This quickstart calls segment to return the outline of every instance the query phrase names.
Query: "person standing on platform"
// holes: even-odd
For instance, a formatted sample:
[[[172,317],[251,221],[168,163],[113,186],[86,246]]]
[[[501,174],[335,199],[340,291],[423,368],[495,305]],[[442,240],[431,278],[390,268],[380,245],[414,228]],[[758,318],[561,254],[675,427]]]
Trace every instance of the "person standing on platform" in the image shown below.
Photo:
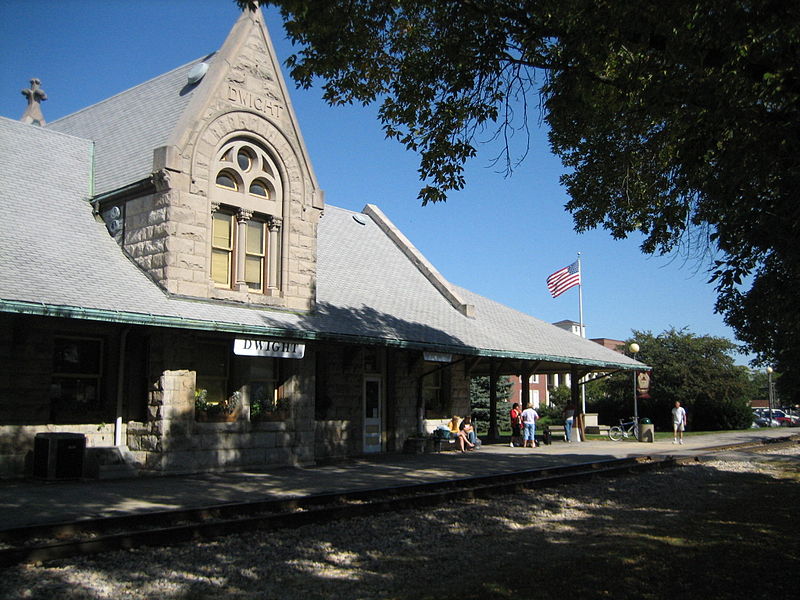
[[[509,446],[513,448],[513,447],[522,445],[522,413],[518,403],[514,403],[509,414],[511,430],[511,440]]]
[[[569,443],[572,441],[572,432],[574,417],[574,409],[569,407],[565,407],[563,414],[564,419],[565,441]]]
[[[680,401],[675,401],[675,407],[671,410],[672,414],[674,437],[673,444],[683,444],[683,433],[686,426],[687,418],[687,414],[684,408],[681,406]]]
[[[524,428],[523,435],[523,447],[528,447],[535,448],[535,424],[539,417],[538,413],[534,409],[531,403],[528,403],[525,409],[522,413],[523,427]]]

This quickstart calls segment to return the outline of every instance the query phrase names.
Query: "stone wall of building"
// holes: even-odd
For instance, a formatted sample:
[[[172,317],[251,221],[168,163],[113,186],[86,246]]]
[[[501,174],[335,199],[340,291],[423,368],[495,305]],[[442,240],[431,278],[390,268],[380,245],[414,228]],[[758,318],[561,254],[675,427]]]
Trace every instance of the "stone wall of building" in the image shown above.
[[[4,315],[0,317],[0,357],[8,367],[0,377],[0,476],[18,476],[30,473],[35,434],[42,432],[69,432],[85,434],[88,448],[106,448],[114,445],[117,386],[120,375],[140,377],[132,364],[148,364],[149,371],[142,370],[142,384],[133,386],[131,380],[123,379],[124,390],[136,389],[123,397],[123,421],[120,433],[135,466],[144,473],[176,473],[307,464],[333,457],[356,456],[363,452],[363,390],[365,376],[380,376],[383,383],[383,451],[400,451],[406,438],[417,433],[417,407],[420,379],[432,364],[423,362],[421,352],[370,348],[344,344],[307,343],[304,359],[263,359],[278,361],[280,394],[286,413],[261,420],[250,415],[250,363],[261,358],[229,356],[231,373],[226,388],[240,394],[240,410],[227,422],[206,422],[198,418],[195,408],[199,358],[209,344],[230,349],[234,339],[229,335],[152,328],[131,328],[110,324],[64,319]],[[103,343],[102,389],[104,412],[92,422],[70,422],[69,415],[54,423],[52,419],[51,388],[55,339],[72,337],[100,339]],[[449,366],[448,388],[455,413],[467,414],[469,383],[464,375],[463,362]],[[128,339],[125,372],[119,372],[120,339]],[[365,367],[368,352],[376,366]],[[145,356],[136,348],[147,348]]]
[[[28,423],[47,423],[50,417],[49,378],[43,377],[41,373],[49,373],[52,368],[52,349],[53,337],[50,331],[37,326],[34,320],[21,315],[3,314],[0,317],[0,363],[3,367],[0,371],[0,423],[7,425],[20,425]]]
[[[406,439],[416,434],[417,428],[418,400],[420,387],[419,378],[422,373],[422,363],[418,352],[398,351],[392,351],[389,355],[388,365],[390,386],[389,394],[393,405],[389,412],[393,422],[393,428],[387,431],[387,448],[394,451],[401,450]]]
[[[231,379],[231,387],[240,394],[239,408],[225,421],[202,421],[195,410],[195,391],[197,387],[197,372],[192,369],[197,350],[197,337],[189,334],[161,335],[151,358],[156,370],[163,368],[149,393],[146,422],[128,422],[127,444],[139,468],[146,472],[194,472],[308,464],[314,461],[314,433],[313,406],[314,384],[314,352],[308,349],[306,358],[299,360],[283,359],[281,367],[281,396],[285,400],[288,412],[287,418],[277,421],[251,419],[248,374],[241,365],[232,364],[231,371],[239,374]],[[176,369],[179,364],[187,368]]]
[[[315,297],[317,227],[324,205],[323,194],[317,186],[282,77],[258,14],[249,23],[241,22],[212,62],[195,97],[178,123],[169,144],[155,149],[152,182],[155,193],[119,204],[123,213],[124,233],[117,238],[136,263],[168,292],[181,295],[303,310],[313,308]],[[240,221],[268,219],[270,235],[279,240],[267,252],[268,273],[279,279],[262,292],[253,293],[242,283],[231,282],[230,287],[219,287],[211,281],[211,213],[223,206],[227,212],[233,210]],[[216,186],[216,175],[220,168],[218,152],[233,140],[243,140],[265,151],[277,172],[268,174],[276,181],[275,197],[259,199],[243,190],[231,191]]]
[[[356,346],[324,346],[321,351],[317,374],[320,381],[317,392],[316,436],[315,449],[317,458],[360,455],[363,451],[363,378],[371,373],[364,372],[363,363],[364,348]],[[384,450],[388,452],[401,451],[407,437],[416,435],[418,430],[418,403],[421,377],[431,369],[431,363],[424,363],[421,352],[401,350],[381,350],[381,374],[384,385],[383,427],[384,431]],[[467,414],[469,409],[469,380],[465,375],[463,362],[457,362],[447,368],[447,391],[454,414]]]
[[[0,477],[18,477],[31,474],[35,434],[67,432],[84,434],[89,448],[114,444],[113,412],[115,399],[114,390],[107,382],[107,376],[116,372],[117,328],[108,325],[62,319],[33,317],[24,315],[2,314],[0,318],[0,439]],[[104,409],[98,413],[94,423],[88,423],[84,414],[74,413],[74,419],[64,412],[59,413],[57,422],[53,422],[52,384],[54,340],[60,337],[70,338],[92,337],[103,341],[103,370],[106,375],[99,391]]]
[[[167,279],[168,205],[163,196],[153,194],[131,200],[122,205],[123,221],[123,231],[120,239],[123,247],[140,268],[146,272],[154,281],[164,286]]]
[[[314,450],[317,458],[327,458],[357,455],[361,453],[363,420],[362,410],[363,360],[361,350],[358,346],[327,345],[321,344],[318,352],[317,369],[317,381],[315,397],[315,439]]]

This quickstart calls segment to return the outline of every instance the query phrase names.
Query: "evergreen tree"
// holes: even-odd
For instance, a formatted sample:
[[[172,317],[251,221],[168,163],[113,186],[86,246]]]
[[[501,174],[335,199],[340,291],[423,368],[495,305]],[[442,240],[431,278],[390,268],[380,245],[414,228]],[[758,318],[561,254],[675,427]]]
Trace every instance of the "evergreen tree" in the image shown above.
[[[470,403],[473,422],[477,430],[484,432],[488,430],[490,418],[490,377],[472,377],[470,384]],[[496,385],[498,408],[498,425],[503,426],[502,420],[504,415],[509,411],[501,407],[501,403],[508,403],[510,398],[510,394],[513,384],[510,377],[499,377]]]

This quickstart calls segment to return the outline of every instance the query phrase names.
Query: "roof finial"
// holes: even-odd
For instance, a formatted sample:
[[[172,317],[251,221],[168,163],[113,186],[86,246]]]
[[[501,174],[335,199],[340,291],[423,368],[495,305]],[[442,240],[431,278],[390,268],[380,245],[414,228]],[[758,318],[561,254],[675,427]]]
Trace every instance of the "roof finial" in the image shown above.
[[[46,124],[41,108],[41,102],[47,99],[46,93],[39,87],[41,83],[39,79],[34,78],[30,80],[31,87],[28,89],[24,89],[20,92],[27,97],[28,105],[21,119],[22,123],[27,123],[42,126]]]

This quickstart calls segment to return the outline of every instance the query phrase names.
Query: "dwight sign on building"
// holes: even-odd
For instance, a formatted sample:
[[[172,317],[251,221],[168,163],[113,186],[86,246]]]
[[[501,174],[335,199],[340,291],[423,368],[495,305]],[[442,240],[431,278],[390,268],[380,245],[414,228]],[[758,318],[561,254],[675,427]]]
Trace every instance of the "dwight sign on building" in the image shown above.
[[[242,356],[254,356],[295,359],[303,359],[305,350],[305,344],[281,340],[266,340],[246,338],[236,338],[234,342],[234,354]]]

